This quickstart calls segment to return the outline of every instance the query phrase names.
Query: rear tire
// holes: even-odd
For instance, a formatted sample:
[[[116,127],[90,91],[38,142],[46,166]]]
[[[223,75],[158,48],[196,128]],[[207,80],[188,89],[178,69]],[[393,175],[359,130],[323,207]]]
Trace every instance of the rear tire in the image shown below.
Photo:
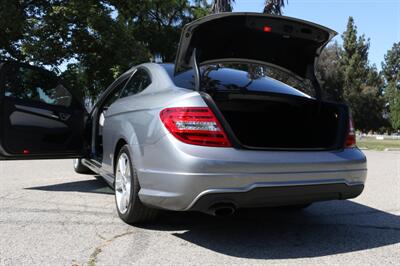
[[[74,159],[73,162],[74,171],[77,173],[82,174],[94,175],[95,173],[84,165],[82,163],[82,159],[80,158],[76,159]]]
[[[136,170],[133,165],[129,151],[128,146],[124,145],[121,149],[117,157],[115,169],[115,182],[114,186],[115,190],[115,196],[117,211],[120,218],[125,222],[132,225],[147,222],[155,219],[158,213],[158,210],[145,206],[141,201],[138,194],[140,190],[140,186]]]

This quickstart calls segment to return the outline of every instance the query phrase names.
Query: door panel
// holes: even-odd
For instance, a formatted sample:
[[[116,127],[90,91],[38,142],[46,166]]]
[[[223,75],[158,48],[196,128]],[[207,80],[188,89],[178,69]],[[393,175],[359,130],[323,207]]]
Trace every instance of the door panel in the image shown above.
[[[63,85],[60,79],[52,73],[35,67],[13,63],[7,63],[1,70],[0,123],[0,155],[4,159],[54,158],[64,158],[82,156],[84,148],[84,138],[86,111],[82,105]]]

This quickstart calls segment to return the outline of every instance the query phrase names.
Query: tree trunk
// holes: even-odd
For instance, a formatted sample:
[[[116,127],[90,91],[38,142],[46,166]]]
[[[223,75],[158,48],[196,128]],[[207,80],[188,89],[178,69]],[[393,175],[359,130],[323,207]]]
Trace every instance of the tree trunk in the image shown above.
[[[263,12],[263,13],[275,15],[282,15],[282,9],[285,5],[285,0],[266,0],[265,5]]]
[[[232,12],[233,8],[232,7],[232,2],[233,4],[234,0],[214,0],[214,1],[211,8],[211,12],[214,13],[228,12]]]

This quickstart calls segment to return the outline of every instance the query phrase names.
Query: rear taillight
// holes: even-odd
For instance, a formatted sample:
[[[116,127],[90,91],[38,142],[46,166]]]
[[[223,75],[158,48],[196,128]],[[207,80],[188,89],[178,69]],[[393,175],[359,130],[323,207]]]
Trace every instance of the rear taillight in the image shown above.
[[[356,136],[353,122],[351,117],[349,117],[349,129],[348,133],[346,137],[345,147],[347,148],[351,148],[356,146]]]
[[[212,111],[206,107],[178,107],[174,108],[166,108],[160,112],[160,117],[163,123],[170,133],[183,142],[195,145],[219,147],[231,147],[231,145],[226,134]]]

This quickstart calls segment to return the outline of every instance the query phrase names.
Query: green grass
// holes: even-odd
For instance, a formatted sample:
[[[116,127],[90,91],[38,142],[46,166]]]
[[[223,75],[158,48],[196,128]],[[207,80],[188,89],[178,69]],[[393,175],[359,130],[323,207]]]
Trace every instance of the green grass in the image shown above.
[[[383,150],[387,148],[400,148],[400,140],[386,139],[382,140],[378,140],[374,137],[364,137],[361,139],[357,139],[357,146],[361,148],[367,148],[373,150]]]

